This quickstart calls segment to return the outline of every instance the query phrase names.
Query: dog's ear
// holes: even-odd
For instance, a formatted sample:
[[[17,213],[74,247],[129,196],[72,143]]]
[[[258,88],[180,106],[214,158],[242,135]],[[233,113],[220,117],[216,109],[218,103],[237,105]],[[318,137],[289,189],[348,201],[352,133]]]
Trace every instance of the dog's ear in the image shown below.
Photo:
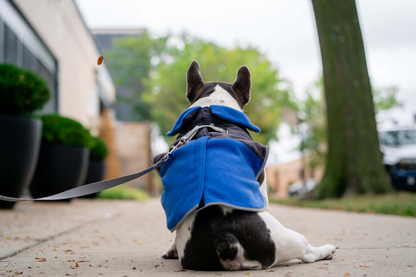
[[[250,100],[251,79],[251,74],[247,66],[241,66],[238,71],[236,79],[233,85],[233,89],[237,92],[239,99],[238,103],[242,103],[243,106],[247,104]]]
[[[197,61],[193,60],[190,65],[187,71],[187,87],[186,96],[188,100],[192,103],[195,99],[196,95],[196,93],[201,87],[204,83],[204,81],[201,75],[200,71],[200,67]]]

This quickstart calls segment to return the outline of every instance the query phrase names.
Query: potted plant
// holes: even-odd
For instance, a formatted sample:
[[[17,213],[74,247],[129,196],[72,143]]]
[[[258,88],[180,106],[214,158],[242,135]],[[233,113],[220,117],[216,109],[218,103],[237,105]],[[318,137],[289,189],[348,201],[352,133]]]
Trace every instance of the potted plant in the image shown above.
[[[89,165],[86,179],[85,184],[88,184],[104,180],[106,171],[106,166],[105,159],[108,155],[108,149],[104,141],[97,137],[91,137],[90,144]],[[96,198],[98,195],[98,193],[94,193],[89,195],[84,196],[83,198]]]
[[[34,198],[44,197],[64,191],[78,186],[84,184],[85,179],[88,167],[88,163],[90,136],[88,130],[83,127],[80,123],[72,119],[53,114],[51,115],[45,115],[40,117],[43,123],[42,139],[38,163],[36,169],[30,188],[30,192]],[[70,199],[62,201],[70,201]]]
[[[41,138],[42,122],[38,119],[30,117],[34,111],[41,109],[51,96],[46,82],[34,73],[8,64],[0,64],[0,128],[1,132],[0,139],[0,194],[12,197],[20,197],[25,187],[29,185],[36,167],[38,157]],[[7,209],[11,209],[16,204],[13,202],[0,201],[0,208]]]

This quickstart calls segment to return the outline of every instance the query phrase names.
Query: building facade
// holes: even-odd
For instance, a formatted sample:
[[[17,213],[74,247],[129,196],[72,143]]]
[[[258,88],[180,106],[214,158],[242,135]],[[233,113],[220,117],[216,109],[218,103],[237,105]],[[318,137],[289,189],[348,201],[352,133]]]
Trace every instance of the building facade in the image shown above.
[[[277,164],[266,167],[266,173],[267,181],[269,188],[269,196],[271,193],[271,197],[275,197],[280,199],[284,199],[289,197],[288,189],[291,184],[299,182],[303,182],[305,180],[314,179],[317,183],[322,179],[324,172],[324,168],[321,166],[314,168],[310,167],[310,157],[308,156],[304,159],[296,159],[288,162],[282,163]]]
[[[96,37],[101,49],[105,52],[105,51],[109,51],[114,49],[114,43],[116,40],[123,39],[129,37],[140,37],[146,29],[92,29],[91,31],[95,37]],[[133,107],[129,101],[120,101],[116,103],[115,108],[116,117],[118,121],[135,121]],[[132,96],[131,88],[119,84],[116,88],[116,95],[122,99],[125,99]],[[110,73],[113,78],[117,78],[117,74],[120,73],[110,69]]]
[[[0,0],[0,63],[10,63],[37,72],[46,80],[52,93],[52,97],[41,113],[57,113],[77,120],[96,133],[98,129],[100,115],[103,108],[110,108],[114,105],[115,97],[115,87],[105,65],[97,66],[97,60],[101,55],[99,47],[86,25],[76,4],[73,0],[52,1],[44,0]]]

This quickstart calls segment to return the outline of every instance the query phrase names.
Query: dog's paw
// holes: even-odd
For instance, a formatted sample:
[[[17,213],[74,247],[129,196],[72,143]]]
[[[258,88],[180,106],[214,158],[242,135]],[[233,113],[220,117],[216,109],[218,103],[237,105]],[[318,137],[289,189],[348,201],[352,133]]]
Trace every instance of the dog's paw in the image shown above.
[[[328,251],[328,255],[323,259],[325,260],[330,260],[332,259],[334,254],[335,254],[337,248],[333,245],[328,245],[330,244],[324,246],[326,247]]]
[[[178,259],[178,253],[176,249],[173,250],[169,249],[162,255],[162,258],[167,259]]]

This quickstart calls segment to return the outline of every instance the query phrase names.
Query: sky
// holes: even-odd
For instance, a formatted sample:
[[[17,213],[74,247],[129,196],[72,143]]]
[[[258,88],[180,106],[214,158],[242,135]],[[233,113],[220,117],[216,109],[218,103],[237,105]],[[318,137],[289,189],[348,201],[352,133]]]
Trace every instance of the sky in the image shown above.
[[[214,0],[208,1],[182,0],[169,1],[101,0],[76,0],[89,28],[145,28],[156,36],[168,33],[180,34],[184,31],[195,36],[212,41],[223,46],[231,47],[237,44],[254,46],[267,56],[278,69],[280,76],[290,82],[296,95],[302,98],[306,89],[314,83],[322,73],[319,45],[311,0],[291,0],[223,1]],[[371,81],[373,86],[381,89],[392,86],[399,87],[398,100],[404,103],[402,107],[394,108],[391,112],[380,114],[380,119],[387,121],[391,119],[403,124],[410,124],[416,111],[416,0],[356,0],[365,47]]]

